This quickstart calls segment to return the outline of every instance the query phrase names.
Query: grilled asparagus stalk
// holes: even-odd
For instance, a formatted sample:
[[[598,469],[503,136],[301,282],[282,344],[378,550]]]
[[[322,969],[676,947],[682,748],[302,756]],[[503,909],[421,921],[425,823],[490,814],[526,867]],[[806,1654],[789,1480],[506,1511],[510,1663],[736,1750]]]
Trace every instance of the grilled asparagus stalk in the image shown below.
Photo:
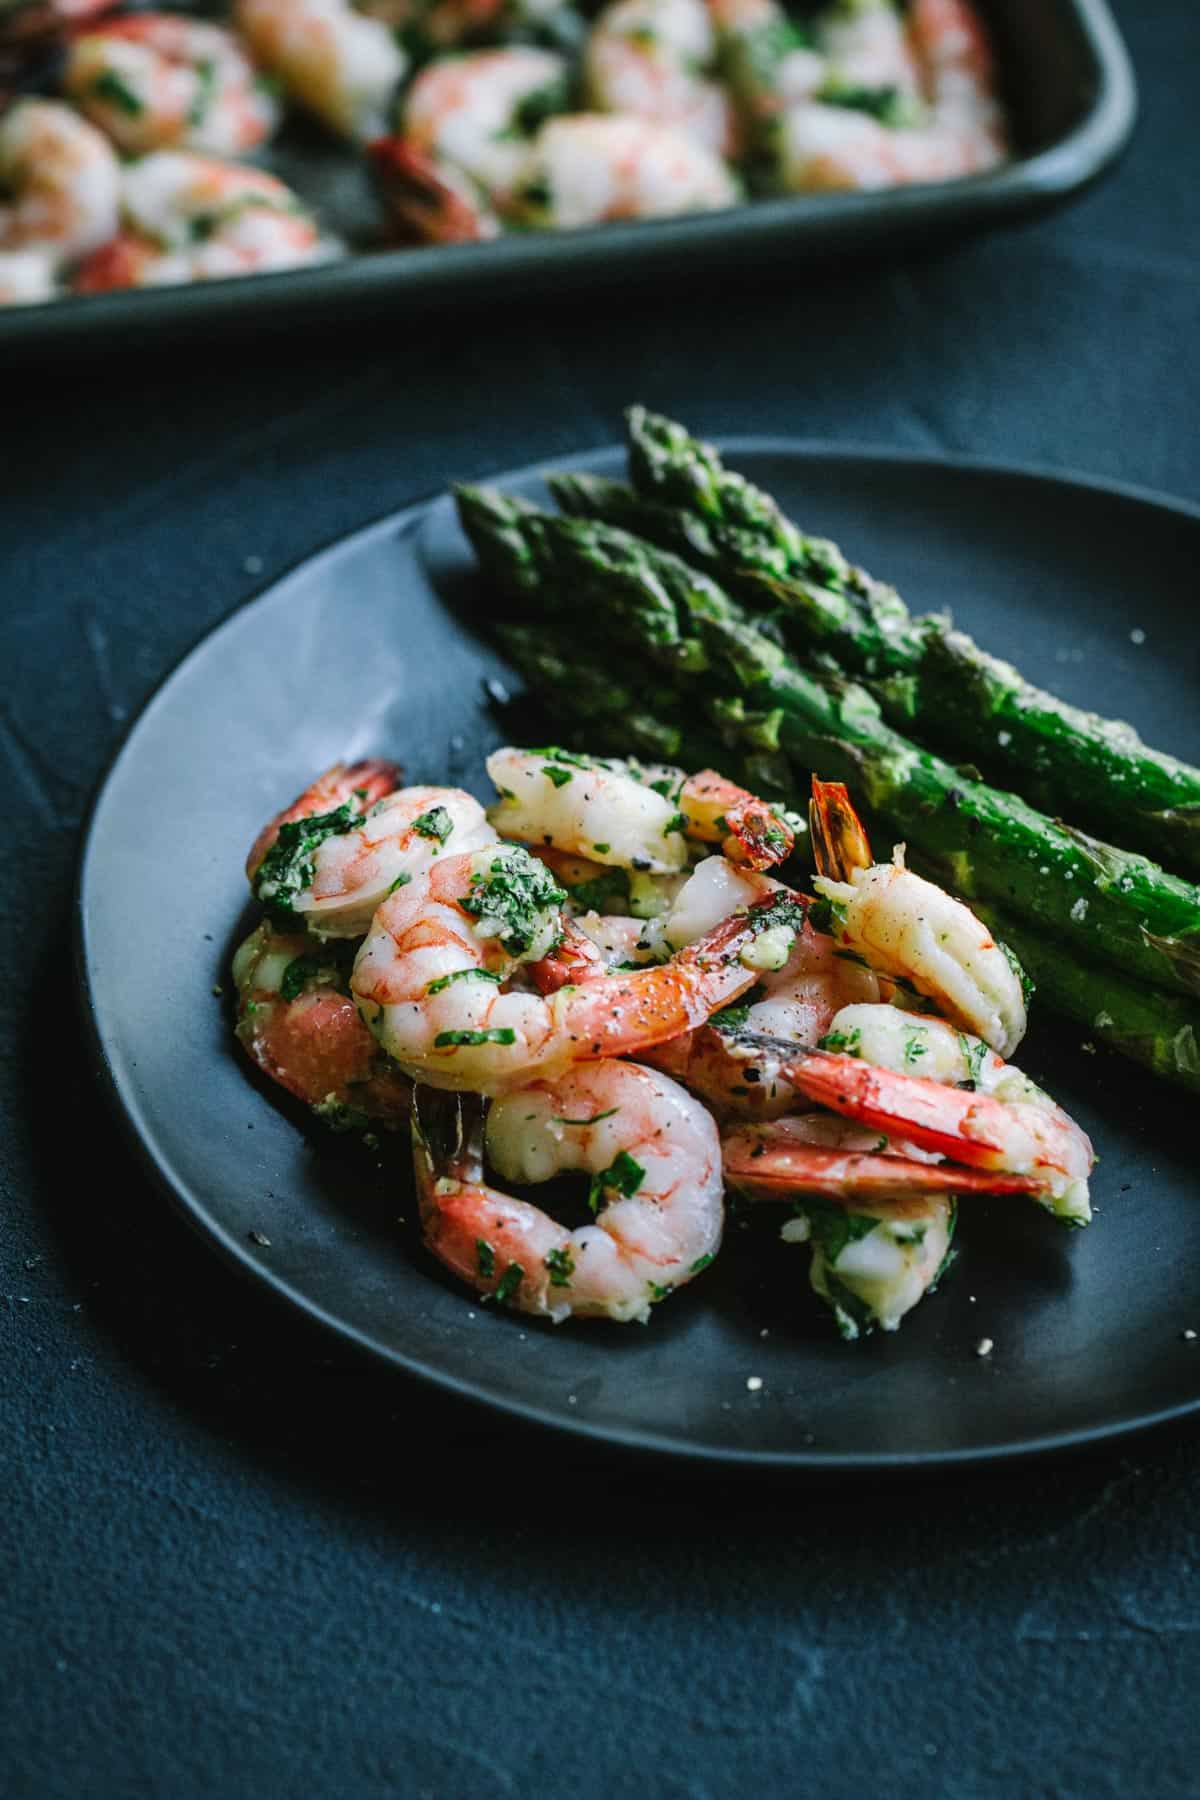
[[[911,616],[896,592],[856,569],[827,541],[808,538],[782,514],[773,500],[722,464],[716,452],[670,421],[633,407],[628,418],[633,492],[616,483],[589,485],[586,477],[566,477],[555,488],[568,511],[614,520],[693,560],[758,611],[772,611],[787,640],[802,656],[825,652],[849,675],[868,677],[889,723],[953,757],[968,758],[991,779],[1014,786],[1033,805],[1141,850],[1186,875],[1200,877],[1200,770],[1145,745],[1131,726],[1069,705],[1027,681],[1016,668],[985,651],[942,615]]]

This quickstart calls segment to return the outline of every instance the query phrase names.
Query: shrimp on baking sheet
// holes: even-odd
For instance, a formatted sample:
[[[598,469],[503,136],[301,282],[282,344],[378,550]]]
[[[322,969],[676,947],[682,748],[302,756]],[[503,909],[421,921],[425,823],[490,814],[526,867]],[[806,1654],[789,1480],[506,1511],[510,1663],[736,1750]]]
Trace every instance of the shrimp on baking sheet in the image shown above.
[[[434,1086],[503,1094],[536,1078],[553,1079],[575,1062],[633,1053],[701,1023],[753,983],[761,956],[783,954],[803,912],[788,896],[778,896],[726,921],[668,962],[562,988],[549,997],[511,985],[522,965],[539,962],[553,951],[562,933],[564,894],[545,867],[520,846],[503,845],[441,860],[382,902],[354,965],[351,987],[366,1022],[391,1056],[415,1078]]]
[[[727,859],[757,871],[784,861],[793,849],[795,830],[787,815],[710,769],[688,776],[681,770],[642,766],[636,762],[586,757],[556,748],[533,750],[505,747],[490,754],[486,767],[501,797],[489,814],[502,836],[585,859],[593,864],[655,875],[677,874],[689,865],[689,844],[721,845]]]
[[[513,219],[520,225],[550,229],[574,229],[609,221],[669,216],[730,207],[740,198],[740,186],[729,168],[712,150],[679,128],[652,120],[615,114],[579,113],[547,120],[535,137],[513,199]]]
[[[882,52],[885,38],[892,42],[895,67],[882,86],[874,79],[885,68],[868,48],[861,20],[834,21],[825,27],[826,41],[834,43],[833,76],[815,103],[790,108],[782,121],[776,147],[782,184],[791,189],[876,189],[906,183],[953,179],[993,168],[1007,154],[1003,120],[993,87],[990,54],[982,25],[965,0],[914,0],[900,38],[895,7],[873,0],[868,7],[853,9],[875,21],[871,29]],[[838,43],[844,60],[837,74]],[[856,33],[861,49],[851,51]],[[855,80],[855,70],[868,79]]]
[[[597,16],[589,36],[583,64],[585,103],[599,111],[635,115],[679,127],[718,154],[731,157],[738,151],[737,120],[728,91],[710,75],[716,56],[717,38],[704,0],[615,0]]]
[[[545,117],[568,108],[567,59],[554,52],[527,46],[514,46],[440,58],[424,66],[405,93],[399,119],[400,136],[407,145],[431,159],[435,167],[445,163],[470,178],[501,214],[508,209],[514,187],[523,174],[533,133]]]
[[[645,1322],[653,1305],[710,1265],[720,1246],[723,1221],[723,1186],[717,1129],[704,1107],[664,1075],[633,1063],[600,1059],[491,1102],[487,1113],[485,1146],[478,1128],[479,1108],[468,1100],[418,1086],[413,1107],[415,1172],[426,1245],[448,1268],[480,1292],[527,1313],[562,1321],[570,1316]],[[536,1206],[502,1193],[485,1180],[484,1145],[488,1162],[503,1181],[534,1184],[571,1169],[590,1175],[589,1200],[596,1222],[569,1231]]]
[[[246,864],[254,895],[279,920],[322,937],[362,937],[377,907],[391,892],[408,884],[444,852],[452,857],[497,842],[480,804],[462,790],[429,786],[397,788],[398,771],[389,763],[372,760],[333,766],[257,837]]]
[[[235,0],[233,19],[260,65],[281,82],[288,96],[339,135],[364,143],[387,131],[395,95],[409,62],[391,30],[383,23],[355,10],[346,0]]]
[[[56,269],[73,263],[113,236],[118,225],[121,172],[117,157],[106,137],[70,107],[52,100],[28,99],[16,103],[0,119],[0,229],[0,252],[36,254]],[[9,280],[26,291],[42,284],[33,265],[28,263],[10,271]]]
[[[279,105],[232,33],[217,25],[163,13],[143,13],[99,22],[72,38],[62,79],[66,95],[128,155],[139,155],[156,149],[179,148],[223,156],[240,156],[254,149],[269,137],[279,121]]]
[[[330,260],[341,252],[287,186],[263,170],[180,151],[161,150],[126,165],[121,176],[121,231],[95,251],[78,270],[72,285],[81,292],[186,283],[288,269]]]
[[[407,1123],[413,1084],[390,1063],[362,1022],[348,989],[349,959],[338,953],[342,946],[322,946],[300,932],[281,932],[265,920],[238,946],[231,969],[238,998],[237,1040],[263,1073],[313,1109],[317,1116],[336,1130],[363,1129],[374,1123],[392,1129]]]

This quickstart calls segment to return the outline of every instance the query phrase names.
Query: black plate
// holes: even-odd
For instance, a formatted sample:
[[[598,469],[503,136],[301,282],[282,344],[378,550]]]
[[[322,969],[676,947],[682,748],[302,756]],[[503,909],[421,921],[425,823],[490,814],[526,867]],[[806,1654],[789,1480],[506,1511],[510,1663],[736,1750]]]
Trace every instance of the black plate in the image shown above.
[[[283,320],[346,314],[347,310],[396,312],[484,299],[489,307],[506,298],[645,283],[738,263],[795,260],[864,251],[978,223],[991,223],[1065,199],[1081,190],[1112,162],[1128,140],[1136,113],[1136,92],[1129,57],[1105,0],[979,0],[997,41],[1003,87],[1013,121],[1018,154],[1002,169],[966,180],[873,193],[814,195],[755,201],[728,211],[554,233],[512,234],[492,243],[359,253],[332,265],[246,279],[89,296],[36,306],[0,308],[0,350],[5,344],[66,346],[121,334],[142,346],[155,337],[242,327],[268,329]],[[318,206],[327,224],[361,252],[369,241],[377,212],[361,161],[309,133],[292,131],[264,159]]]
[[[489,1312],[445,1279],[418,1243],[403,1151],[381,1157],[307,1127],[302,1111],[253,1078],[232,1044],[228,999],[213,998],[247,913],[241,860],[260,823],[332,760],[375,752],[401,758],[412,781],[458,781],[486,793],[481,757],[500,737],[481,690],[504,666],[460,624],[454,609],[479,590],[448,499],[388,518],[311,559],[206,638],[166,682],[133,729],[100,794],[85,845],[79,893],[81,969],[103,1067],[128,1122],[167,1193],[224,1252],[305,1311],[400,1368],[536,1420],[644,1447],[735,1461],[846,1468],[978,1459],[1057,1447],[1118,1433],[1200,1407],[1200,1346],[1181,1335],[1200,1324],[1200,1213],[1191,1100],[1039,1026],[1020,1056],[1093,1134],[1100,1155],[1094,1227],[1070,1234],[1034,1208],[1006,1200],[970,1206],[959,1267],[895,1336],[844,1348],[807,1288],[806,1253],[777,1246],[774,1208],[732,1228],[718,1265],[640,1328],[577,1324],[556,1330]],[[734,446],[738,466],[924,607],[952,606],[963,624],[1069,698],[1126,715],[1164,747],[1200,762],[1193,572],[1200,554],[1200,511],[1128,491],[975,465],[748,440]],[[614,472],[612,451],[574,465]],[[536,470],[505,484],[539,494]],[[996,1343],[987,1361],[973,1353],[983,1335]]]

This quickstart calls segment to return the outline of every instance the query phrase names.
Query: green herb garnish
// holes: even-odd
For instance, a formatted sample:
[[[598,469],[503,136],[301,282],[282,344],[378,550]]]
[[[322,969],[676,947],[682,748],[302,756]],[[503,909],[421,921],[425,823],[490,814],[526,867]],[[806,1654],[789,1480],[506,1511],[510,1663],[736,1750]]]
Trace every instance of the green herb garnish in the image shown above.
[[[628,1198],[638,1191],[647,1171],[627,1152],[621,1150],[608,1169],[593,1175],[589,1186],[588,1205],[593,1214],[599,1211],[607,1192],[616,1192]]]

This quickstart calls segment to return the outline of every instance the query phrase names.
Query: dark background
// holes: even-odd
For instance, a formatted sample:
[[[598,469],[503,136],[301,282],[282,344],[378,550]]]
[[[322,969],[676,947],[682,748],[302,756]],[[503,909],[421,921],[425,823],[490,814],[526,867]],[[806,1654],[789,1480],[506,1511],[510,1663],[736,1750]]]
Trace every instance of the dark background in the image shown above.
[[[0,1000],[0,1790],[14,1795],[690,1795],[1184,1795],[1198,1791],[1196,1442],[1191,1430],[1076,1461],[841,1490],[742,1480],[600,1454],[434,1396],[332,1347],[229,1274],[149,1189],[93,1089],[72,994],[69,895],[78,832],[93,787],[130,718],[185,648],[267,579],[330,538],[445,483],[613,439],[627,398],[672,410],[706,433],[770,432],[1034,461],[1200,497],[1198,229],[1200,15],[1184,0],[1117,0],[1143,92],[1140,130],[1118,172],[1066,213],[877,264],[729,275],[709,291],[631,292],[430,320],[339,324],[161,355],[132,342],[95,360],[5,369],[0,726],[6,796]]]

